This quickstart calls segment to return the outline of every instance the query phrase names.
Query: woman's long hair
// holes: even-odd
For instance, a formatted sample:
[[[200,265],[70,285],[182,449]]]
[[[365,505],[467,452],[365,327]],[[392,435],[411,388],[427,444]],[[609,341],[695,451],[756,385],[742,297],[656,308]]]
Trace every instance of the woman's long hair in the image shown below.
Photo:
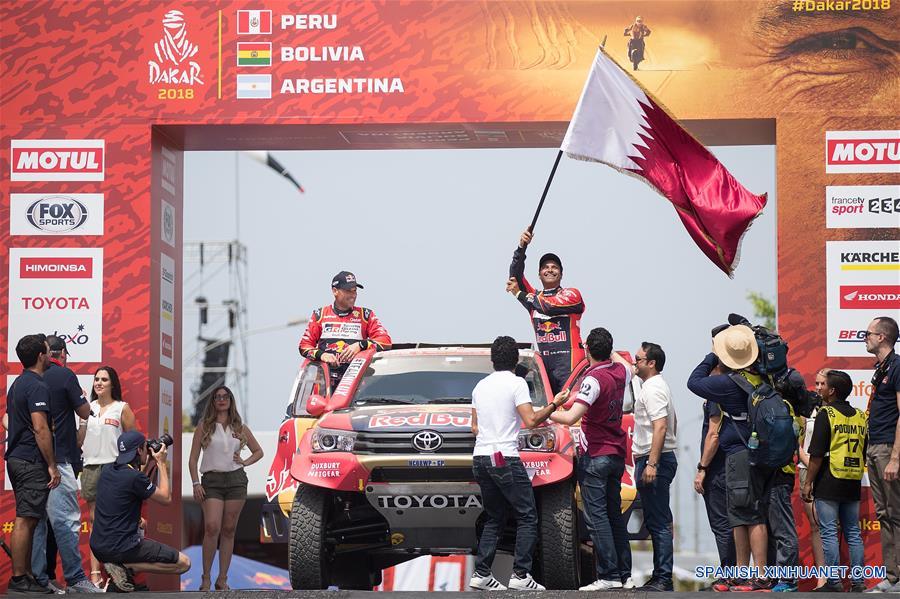
[[[94,372],[94,378],[100,371],[107,370],[111,385],[111,396],[114,401],[122,401],[122,393],[120,381],[117,373],[115,369],[109,366],[101,366]],[[92,401],[99,400],[95,390],[93,379],[92,380],[90,397]]]
[[[208,398],[204,412],[200,422],[203,427],[203,435],[201,438],[201,445],[204,449],[208,447],[211,437],[215,430],[216,424],[217,411],[215,405],[215,396],[220,390],[224,390],[228,394],[230,402],[228,413],[228,421],[227,425],[231,427],[232,433],[240,438],[242,448],[246,443],[244,436],[243,425],[242,420],[237,410],[235,398],[233,393],[226,385],[220,385],[215,388]]]

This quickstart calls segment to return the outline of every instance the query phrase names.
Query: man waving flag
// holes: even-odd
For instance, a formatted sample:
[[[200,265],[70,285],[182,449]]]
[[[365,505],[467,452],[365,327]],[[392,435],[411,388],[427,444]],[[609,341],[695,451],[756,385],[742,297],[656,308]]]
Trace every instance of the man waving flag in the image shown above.
[[[633,173],[671,201],[688,232],[703,252],[730,277],[737,265],[741,237],[766,204],[766,195],[755,195],[746,190],[707,149],[682,128],[648,93],[600,48],[598,52],[560,150],[572,158],[604,163],[618,170]]]

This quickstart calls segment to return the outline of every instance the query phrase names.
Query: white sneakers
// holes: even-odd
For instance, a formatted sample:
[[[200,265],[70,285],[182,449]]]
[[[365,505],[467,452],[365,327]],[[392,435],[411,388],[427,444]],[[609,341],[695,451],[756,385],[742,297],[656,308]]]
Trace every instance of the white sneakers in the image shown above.
[[[886,578],[876,585],[869,589],[864,592],[867,593],[900,593],[900,580],[896,583],[890,583]]]
[[[580,591],[603,591],[615,589],[623,589],[623,585],[620,581],[601,580],[597,580],[590,584],[579,588]],[[627,583],[631,583],[631,588],[635,588],[633,583],[630,578]]]
[[[524,578],[519,578],[514,572],[511,576],[509,583],[509,588],[515,590],[540,591],[547,590],[544,586],[536,582],[530,574],[526,574]]]
[[[489,591],[498,591],[507,590],[507,587],[500,583],[491,573],[487,576],[481,576],[477,573],[474,573],[470,581],[469,586],[474,589]],[[536,582],[530,574],[526,574],[524,578],[519,578],[514,572],[509,581],[509,589],[516,590],[537,591],[546,590],[545,587]]]
[[[482,578],[476,571],[473,575],[468,586],[475,589],[489,591],[498,591],[507,590],[507,587],[503,585],[491,574]]]
[[[630,577],[622,584],[622,588],[628,590],[635,589],[636,587],[635,583],[631,577]]]

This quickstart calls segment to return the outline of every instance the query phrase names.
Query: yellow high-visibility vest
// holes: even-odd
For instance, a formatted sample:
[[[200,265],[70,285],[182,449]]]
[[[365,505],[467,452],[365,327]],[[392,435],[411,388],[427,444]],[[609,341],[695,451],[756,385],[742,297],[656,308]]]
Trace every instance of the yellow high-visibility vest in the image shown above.
[[[861,480],[865,469],[864,445],[867,428],[867,420],[864,412],[856,408],[852,416],[846,416],[831,406],[824,407],[828,415],[831,432],[829,455],[829,466],[831,474],[837,479],[850,480]]]

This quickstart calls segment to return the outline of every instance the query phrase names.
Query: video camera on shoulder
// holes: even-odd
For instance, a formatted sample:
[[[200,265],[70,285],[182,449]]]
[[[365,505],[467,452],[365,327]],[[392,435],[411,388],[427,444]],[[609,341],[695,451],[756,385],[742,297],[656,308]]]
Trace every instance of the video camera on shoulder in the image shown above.
[[[745,325],[753,331],[759,350],[758,358],[749,368],[769,381],[778,393],[791,404],[795,414],[810,417],[814,408],[821,401],[815,393],[810,393],[801,374],[788,366],[787,356],[789,348],[787,343],[778,333],[760,325],[753,325],[746,317],[731,312],[728,317],[728,323],[715,327],[712,331],[713,336],[730,326]]]
[[[170,447],[174,444],[174,439],[167,432],[158,438],[153,439],[149,439],[147,442],[148,447],[155,453],[160,451],[163,446]]]

